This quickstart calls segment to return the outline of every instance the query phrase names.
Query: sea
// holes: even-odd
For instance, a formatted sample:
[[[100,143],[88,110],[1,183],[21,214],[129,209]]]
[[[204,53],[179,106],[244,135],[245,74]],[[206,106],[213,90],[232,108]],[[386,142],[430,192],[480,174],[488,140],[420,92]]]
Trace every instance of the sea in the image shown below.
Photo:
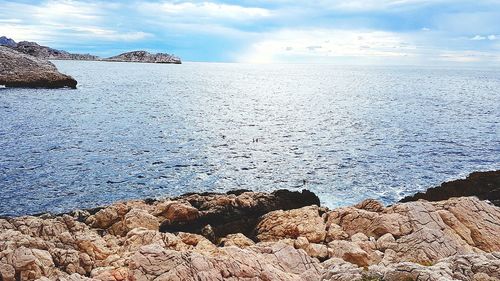
[[[331,208],[350,205],[367,198],[373,198],[391,205],[403,197],[453,179],[463,178],[472,171],[500,170],[500,69],[396,66],[349,66],[310,64],[185,63],[181,65],[78,61],[53,61],[61,71],[78,79],[78,89],[0,89],[0,216],[15,216],[48,212],[59,213],[81,208],[90,208],[128,199],[173,197],[190,192],[224,192],[236,189],[271,192],[280,189],[298,190],[307,189],[318,195],[323,205]]]

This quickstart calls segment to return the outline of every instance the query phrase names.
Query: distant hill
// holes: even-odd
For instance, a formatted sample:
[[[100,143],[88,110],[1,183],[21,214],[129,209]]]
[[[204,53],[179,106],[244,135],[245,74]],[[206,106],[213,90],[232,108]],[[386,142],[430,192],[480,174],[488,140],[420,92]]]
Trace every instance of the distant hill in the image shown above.
[[[0,45],[6,46],[9,47],[14,47],[18,44],[13,40],[4,36],[1,36],[0,39]]]
[[[152,54],[148,52],[144,51],[131,51],[133,52],[122,53],[122,54],[105,59],[107,61],[133,62],[154,63],[166,63],[181,64],[181,60],[177,57],[169,54],[163,53]]]
[[[144,51],[132,51],[108,58],[101,58],[97,56],[88,54],[75,54],[60,50],[51,48],[46,46],[42,46],[34,42],[22,41],[18,43],[11,39],[4,36],[0,37],[0,45],[6,46],[19,52],[33,56],[41,59],[54,60],[76,60],[99,61],[135,62],[152,63],[162,63],[181,64],[181,60],[176,56],[164,53],[151,54],[151,53]]]
[[[75,60],[99,60],[99,57],[93,55],[87,54],[73,54],[65,51],[59,50],[44,46],[42,46],[34,42],[22,41],[16,44],[16,46],[12,48],[20,52],[34,56],[38,58],[44,59]]]

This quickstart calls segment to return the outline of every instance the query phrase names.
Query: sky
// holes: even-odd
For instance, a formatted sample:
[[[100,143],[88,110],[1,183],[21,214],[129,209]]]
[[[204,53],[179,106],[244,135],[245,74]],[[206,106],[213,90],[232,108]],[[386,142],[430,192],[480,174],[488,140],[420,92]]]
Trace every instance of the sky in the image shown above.
[[[111,56],[122,52],[141,49],[153,52],[165,52],[179,56],[185,61],[233,62],[256,63],[314,63],[388,65],[467,65],[496,66],[500,64],[500,0],[317,0],[221,1],[217,0],[197,1],[169,0],[149,1],[80,1],[58,0],[32,1],[0,1],[0,33],[17,41],[35,41],[41,44],[72,52]]]

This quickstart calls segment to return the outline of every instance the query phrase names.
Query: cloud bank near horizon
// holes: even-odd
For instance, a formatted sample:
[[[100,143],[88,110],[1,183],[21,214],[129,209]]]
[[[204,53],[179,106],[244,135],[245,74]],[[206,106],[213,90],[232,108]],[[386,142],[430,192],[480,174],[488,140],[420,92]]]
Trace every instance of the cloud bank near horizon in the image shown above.
[[[135,49],[173,53],[188,61],[205,61],[271,63],[275,62],[363,64],[402,64],[439,65],[443,64],[496,65],[500,64],[500,2],[495,0],[349,0],[291,1],[287,0],[189,1],[178,0],[120,1],[47,0],[39,1],[0,1],[0,34],[13,38],[17,41],[26,40],[74,52],[91,53],[105,56]]]

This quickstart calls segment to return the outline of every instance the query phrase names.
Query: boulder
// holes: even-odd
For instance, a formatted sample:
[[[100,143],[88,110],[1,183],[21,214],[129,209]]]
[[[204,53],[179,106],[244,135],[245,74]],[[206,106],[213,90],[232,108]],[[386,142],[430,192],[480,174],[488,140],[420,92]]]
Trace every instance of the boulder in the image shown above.
[[[62,87],[76,88],[77,81],[70,76],[60,73],[57,69],[51,62],[28,55],[16,51],[4,46],[0,46],[0,84],[9,87],[47,88],[64,88]]]
[[[308,241],[313,243],[324,242],[326,235],[326,225],[319,213],[319,208],[316,206],[311,206],[282,212],[282,210],[270,212],[262,217],[259,223],[256,227],[256,236],[259,241],[275,241],[287,238],[297,239],[300,236],[307,238]]]
[[[240,233],[235,233],[237,234],[230,234],[221,240],[219,244],[222,246],[236,246],[240,248],[244,248],[255,244],[255,242],[248,238],[244,235]]]

